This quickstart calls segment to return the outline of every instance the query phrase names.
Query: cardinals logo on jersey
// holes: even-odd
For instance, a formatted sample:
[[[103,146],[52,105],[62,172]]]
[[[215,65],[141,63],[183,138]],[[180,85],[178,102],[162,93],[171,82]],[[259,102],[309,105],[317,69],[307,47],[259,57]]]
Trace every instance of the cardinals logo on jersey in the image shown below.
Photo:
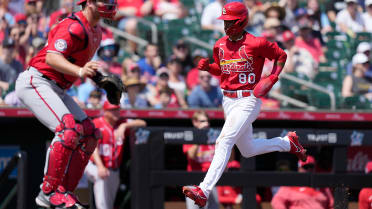
[[[246,53],[245,48],[245,46],[241,46],[238,51],[239,57],[238,59],[225,59],[225,54],[223,48],[219,48],[219,54],[220,66],[223,73],[227,74],[231,74],[231,72],[241,73],[242,72],[251,72],[254,70],[253,67],[253,57],[249,57]]]

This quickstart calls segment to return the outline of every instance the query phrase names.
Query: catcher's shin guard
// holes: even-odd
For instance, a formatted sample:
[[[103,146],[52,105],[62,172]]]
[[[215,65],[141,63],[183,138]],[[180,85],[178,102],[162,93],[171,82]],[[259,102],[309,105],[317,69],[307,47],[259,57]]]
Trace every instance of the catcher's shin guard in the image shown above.
[[[84,131],[84,137],[80,140],[77,148],[72,154],[70,162],[68,166],[66,174],[63,180],[62,185],[67,191],[73,192],[76,188],[84,172],[84,170],[89,160],[97,145],[97,140],[101,137],[99,129],[96,129],[94,125],[90,119],[85,119],[82,123]]]
[[[46,164],[46,169],[42,189],[45,194],[48,194],[56,190],[61,183],[64,176],[65,170],[70,158],[72,153],[77,147],[80,135],[83,133],[83,128],[81,124],[76,123],[74,118],[72,114],[67,114],[62,117],[62,123],[55,129],[56,137],[50,147],[48,151],[48,158]]]

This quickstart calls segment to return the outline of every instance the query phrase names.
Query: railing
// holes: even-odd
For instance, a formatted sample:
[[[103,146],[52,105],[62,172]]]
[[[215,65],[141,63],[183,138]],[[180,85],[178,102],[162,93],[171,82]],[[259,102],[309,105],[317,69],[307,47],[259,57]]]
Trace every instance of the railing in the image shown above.
[[[311,111],[316,110],[317,108],[313,106],[311,106],[304,102],[287,96],[283,94],[274,91],[270,91],[269,94],[269,96],[278,100],[280,100],[291,104],[297,107],[298,107]]]
[[[243,188],[243,197],[242,209],[248,209],[255,208],[256,202],[255,196],[257,186],[298,186],[321,187],[330,187],[334,188],[335,209],[347,209],[348,201],[348,197],[347,188],[360,188],[372,186],[372,175],[359,173],[346,173],[347,157],[347,147],[353,144],[353,139],[350,138],[354,130],[337,130],[297,129],[299,135],[302,143],[306,146],[333,146],[333,166],[332,173],[309,173],[266,171],[256,171],[255,158],[243,158],[240,171],[229,172],[225,172],[218,183],[220,185],[224,185],[239,186]],[[166,144],[210,144],[214,142],[220,131],[212,129],[206,130],[198,130],[190,128],[177,128],[165,127],[163,128],[147,128],[137,130],[135,137],[131,141],[132,165],[131,169],[132,209],[160,209],[164,208],[164,186],[176,186],[191,185],[200,183],[205,174],[202,172],[190,172],[179,170],[166,170],[164,164],[165,160],[164,155]],[[255,130],[255,134],[264,132],[268,139],[287,133],[285,129],[261,128]],[[324,141],[314,141],[309,135],[319,134],[319,135],[332,133],[332,137]],[[363,139],[360,146],[371,146],[372,142]],[[372,131],[366,130],[358,130],[363,134],[367,135],[372,133]]]
[[[283,78],[300,84],[313,89],[324,93],[330,96],[330,108],[331,110],[335,110],[336,108],[336,103],[335,94],[327,89],[321,86],[308,81],[306,81],[297,77],[290,75],[286,73],[281,73],[279,78]]]
[[[199,46],[209,50],[213,50],[213,45],[210,44],[206,42],[200,40],[194,37],[184,37],[183,40],[187,41],[185,42],[189,42],[191,43]]]
[[[0,205],[0,209],[5,209],[16,193],[17,195],[17,209],[26,209],[26,205],[27,185],[27,177],[28,179],[27,170],[27,156],[26,152],[22,151],[20,151],[12,157],[12,158],[4,169],[0,176],[0,188],[3,188],[3,186],[6,182],[8,179],[8,177],[15,167],[18,166],[17,183],[8,194],[5,199]]]

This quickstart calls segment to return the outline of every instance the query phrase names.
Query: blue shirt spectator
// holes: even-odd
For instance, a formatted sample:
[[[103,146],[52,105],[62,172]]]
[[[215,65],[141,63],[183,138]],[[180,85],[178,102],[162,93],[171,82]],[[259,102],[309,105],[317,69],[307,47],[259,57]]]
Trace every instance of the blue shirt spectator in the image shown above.
[[[148,44],[145,49],[144,54],[145,57],[141,58],[137,63],[141,71],[141,80],[146,80],[148,84],[149,83],[152,83],[156,74],[156,70],[160,67],[162,63],[159,54],[157,45],[152,44]]]
[[[91,92],[96,89],[95,85],[92,83],[94,82],[89,79],[87,79],[86,82],[85,82],[79,86],[78,87],[77,92],[77,96],[78,100],[84,103],[85,105],[88,101],[88,99]]]
[[[221,91],[219,87],[213,86],[210,83],[211,79],[211,75],[207,72],[205,71],[201,71],[200,70],[199,75],[200,84],[194,88],[188,98],[188,103],[190,107],[195,108],[199,107],[208,108],[214,108],[219,107],[222,103],[222,95]]]

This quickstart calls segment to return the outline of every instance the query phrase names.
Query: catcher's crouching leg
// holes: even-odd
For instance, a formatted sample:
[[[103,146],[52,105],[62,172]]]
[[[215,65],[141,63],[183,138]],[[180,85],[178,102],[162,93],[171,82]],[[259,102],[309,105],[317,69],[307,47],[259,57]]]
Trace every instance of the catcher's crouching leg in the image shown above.
[[[42,190],[45,194],[49,194],[55,191],[62,181],[64,176],[65,170],[70,158],[72,153],[77,147],[80,135],[84,132],[81,124],[76,123],[73,114],[67,114],[62,117],[62,123],[55,129],[56,137],[53,142],[50,146],[48,156],[45,174],[42,186]]]
[[[67,191],[72,192],[75,190],[84,172],[86,166],[89,160],[97,145],[97,141],[101,136],[100,130],[96,128],[90,118],[86,118],[82,123],[83,129],[83,133],[84,133],[82,138],[79,142],[77,149],[73,153],[64,179],[63,180],[62,185]]]

